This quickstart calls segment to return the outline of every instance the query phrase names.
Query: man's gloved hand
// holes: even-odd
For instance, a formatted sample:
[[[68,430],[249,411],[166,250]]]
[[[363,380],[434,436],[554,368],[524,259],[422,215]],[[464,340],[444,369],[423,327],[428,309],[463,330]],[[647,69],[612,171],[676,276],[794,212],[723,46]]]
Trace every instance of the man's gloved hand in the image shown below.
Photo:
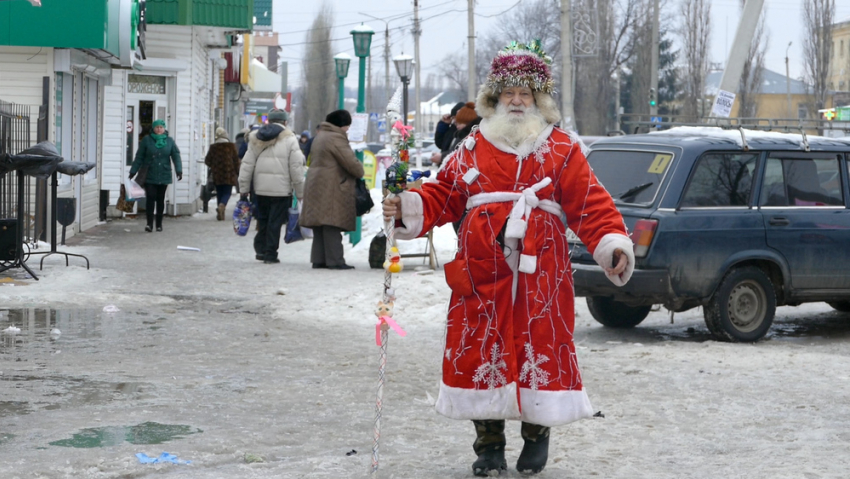
[[[132,178],[136,175],[134,173],[130,173],[128,177],[130,179],[134,179]]]
[[[180,181],[182,180],[182,173],[177,173],[177,180]]]

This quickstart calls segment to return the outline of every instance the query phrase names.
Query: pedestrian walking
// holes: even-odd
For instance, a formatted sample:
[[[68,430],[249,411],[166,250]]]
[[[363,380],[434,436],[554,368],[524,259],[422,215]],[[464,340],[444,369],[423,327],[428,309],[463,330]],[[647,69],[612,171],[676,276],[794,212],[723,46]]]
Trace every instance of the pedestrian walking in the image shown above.
[[[235,145],[229,141],[226,130],[220,127],[215,130],[215,142],[210,146],[205,159],[205,163],[209,168],[216,191],[217,202],[216,219],[220,221],[224,220],[226,206],[231,196],[233,187],[237,185],[240,159]]]
[[[306,189],[300,221],[301,225],[313,229],[314,236],[311,253],[312,268],[351,269],[355,267],[345,263],[342,241],[342,232],[356,230],[355,182],[364,175],[363,165],[358,161],[348,141],[347,132],[352,122],[351,115],[345,110],[338,110],[328,114],[324,122],[320,124],[318,133],[313,139],[311,149],[311,165],[307,174]]]
[[[620,286],[628,282],[634,267],[633,245],[610,195],[595,177],[586,160],[582,144],[576,135],[555,126],[561,117],[552,94],[554,86],[548,62],[536,41],[529,46],[515,44],[497,55],[477,96],[476,109],[483,121],[449,157],[434,182],[425,183],[420,190],[408,191],[384,202],[384,217],[396,217],[396,239],[411,239],[425,235],[433,227],[457,220],[469,209],[460,227],[458,251],[454,260],[444,266],[447,282],[452,290],[442,364],[442,380],[435,410],[447,417],[474,421],[475,432],[473,473],[478,476],[496,475],[507,468],[505,453],[505,419],[520,420],[524,445],[515,466],[521,473],[539,473],[547,462],[550,428],[592,416],[592,408],[581,380],[573,341],[574,305],[567,227],[580,238],[614,284]]]
[[[309,130],[303,130],[299,138],[299,145],[305,158],[309,157],[311,142],[311,138]]]
[[[275,110],[268,114],[269,123],[248,134],[248,146],[239,171],[238,184],[241,197],[247,199],[249,191],[253,191],[257,205],[256,221],[258,226],[254,241],[255,258],[267,264],[279,263],[278,253],[281,229],[288,219],[288,209],[292,206],[293,194],[301,198],[304,192],[304,158],[295,135],[286,125],[289,117],[287,112]]]
[[[164,120],[160,119],[152,123],[153,132],[141,140],[129,174],[131,180],[138,172],[140,176],[137,182],[145,187],[146,207],[146,232],[153,232],[154,224],[158,232],[162,232],[162,221],[164,210],[165,195],[168,187],[172,182],[172,162],[178,181],[182,180],[182,164],[179,150],[175,142],[168,134]]]

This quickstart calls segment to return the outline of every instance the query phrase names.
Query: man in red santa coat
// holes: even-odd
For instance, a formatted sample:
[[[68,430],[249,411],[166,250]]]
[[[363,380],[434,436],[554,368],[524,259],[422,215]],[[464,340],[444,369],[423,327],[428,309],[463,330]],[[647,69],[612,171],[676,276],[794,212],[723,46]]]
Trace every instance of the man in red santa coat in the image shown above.
[[[634,265],[633,246],[623,221],[612,200],[587,163],[583,145],[575,134],[554,126],[561,118],[552,95],[553,85],[547,59],[536,42],[528,46],[513,44],[498,54],[477,97],[476,110],[483,121],[449,157],[432,183],[384,201],[383,216],[396,218],[395,238],[410,239],[425,235],[431,228],[456,221],[467,211],[458,234],[458,250],[455,260],[445,265],[446,279],[452,291],[448,312],[442,379],[436,410],[449,418],[473,420],[476,430],[474,473],[478,476],[496,475],[506,469],[504,428],[506,419],[521,420],[524,445],[516,466],[521,473],[538,473],[544,468],[548,455],[549,428],[592,416],[592,409],[581,379],[573,341],[574,299],[567,226],[581,239],[614,284],[623,285],[630,279]]]

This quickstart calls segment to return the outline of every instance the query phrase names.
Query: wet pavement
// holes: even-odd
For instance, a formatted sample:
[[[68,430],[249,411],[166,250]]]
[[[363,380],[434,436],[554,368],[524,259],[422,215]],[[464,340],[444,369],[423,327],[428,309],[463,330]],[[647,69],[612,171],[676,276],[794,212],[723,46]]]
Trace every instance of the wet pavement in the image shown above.
[[[167,219],[164,233],[146,234],[139,220],[115,221],[69,240],[69,247],[90,257],[93,269],[49,259],[37,282],[16,271],[0,282],[0,478],[121,478],[159,476],[202,478],[315,478],[366,477],[372,441],[376,363],[372,309],[384,277],[381,271],[368,269],[366,255],[346,255],[357,268],[351,275],[310,269],[308,241],[285,246],[280,266],[254,261],[250,238],[235,237],[227,224],[209,218]],[[845,396],[844,371],[850,367],[850,314],[836,312],[823,303],[797,308],[779,308],[771,333],[756,345],[733,345],[712,341],[698,309],[674,315],[673,324],[666,310],[654,311],[640,326],[626,331],[600,328],[579,299],[576,338],[580,364],[593,401],[606,417],[553,430],[552,463],[540,477],[681,477],[677,458],[687,457],[696,477],[786,477],[767,466],[763,476],[716,464],[719,453],[727,464],[743,464],[751,454],[779,464],[790,454],[783,445],[814,444],[803,463],[817,473],[806,477],[839,477],[820,470],[848,438],[840,431],[850,427],[850,412],[836,406]],[[386,388],[383,454],[388,478],[466,478],[472,439],[470,425],[437,416],[432,409],[439,379],[446,287],[441,271],[431,276],[406,275],[402,294],[417,295],[417,308],[398,308],[409,336],[393,339]],[[777,429],[774,418],[800,434],[816,422],[808,411],[829,412],[830,424],[814,424],[830,442]],[[192,464],[142,464],[137,453],[156,458],[166,451]],[[725,435],[746,423],[756,441],[743,445]],[[750,404],[758,397],[774,398],[769,406]],[[198,247],[202,252],[178,251],[178,245]],[[825,363],[832,369],[810,374]],[[518,454],[515,436],[509,454]]]

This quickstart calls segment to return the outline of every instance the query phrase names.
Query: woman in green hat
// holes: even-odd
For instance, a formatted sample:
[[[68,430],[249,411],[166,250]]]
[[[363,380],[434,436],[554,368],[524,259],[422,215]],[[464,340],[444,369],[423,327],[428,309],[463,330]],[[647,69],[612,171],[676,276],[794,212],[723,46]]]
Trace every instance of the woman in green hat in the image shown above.
[[[137,153],[131,167],[129,175],[131,179],[139,172],[143,172],[137,182],[145,188],[147,224],[144,231],[152,232],[154,224],[154,208],[156,208],[156,231],[162,231],[162,223],[165,195],[168,185],[172,183],[172,173],[171,162],[173,162],[177,180],[182,180],[182,166],[179,149],[174,141],[168,134],[164,120],[160,119],[153,122],[153,132],[141,140]]]

